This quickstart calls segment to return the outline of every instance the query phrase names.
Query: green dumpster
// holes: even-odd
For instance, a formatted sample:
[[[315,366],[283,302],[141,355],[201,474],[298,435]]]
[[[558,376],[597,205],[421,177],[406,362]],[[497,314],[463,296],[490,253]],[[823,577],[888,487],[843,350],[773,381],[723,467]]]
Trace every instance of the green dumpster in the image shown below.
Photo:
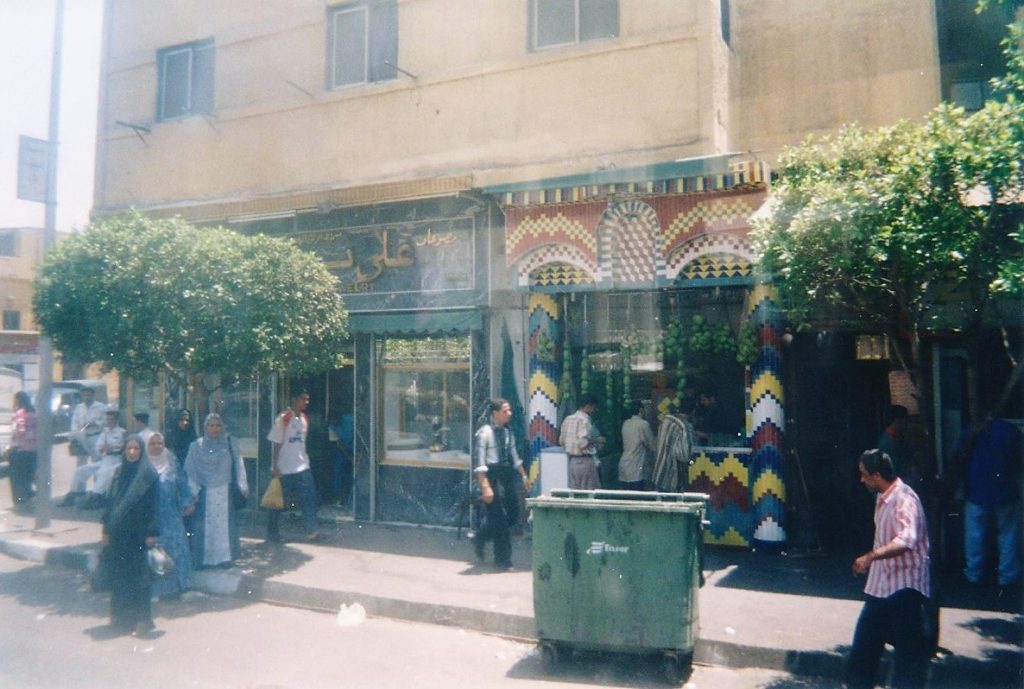
[[[667,679],[678,682],[691,660],[698,633],[697,593],[702,581],[703,528],[708,498],[706,494],[559,490],[545,496],[528,500],[533,522],[533,581],[535,625],[543,663],[552,669],[564,652],[577,649],[637,653],[661,653]]]

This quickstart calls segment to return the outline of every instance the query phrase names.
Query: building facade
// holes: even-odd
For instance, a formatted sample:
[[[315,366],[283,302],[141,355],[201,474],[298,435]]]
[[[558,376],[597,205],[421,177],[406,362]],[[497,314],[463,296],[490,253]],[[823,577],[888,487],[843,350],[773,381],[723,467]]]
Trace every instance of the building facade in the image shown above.
[[[774,308],[771,286],[755,274],[748,224],[768,192],[771,165],[783,147],[854,121],[868,127],[921,117],[944,97],[937,6],[932,0],[866,0],[855,4],[811,0],[520,0],[490,4],[465,0],[282,0],[257,7],[225,0],[162,3],[155,0],[107,0],[94,215],[103,218],[129,209],[286,237],[319,254],[340,279],[354,334],[346,365],[321,377],[282,383],[312,387],[316,473],[325,500],[345,499],[346,480],[331,460],[331,440],[351,427],[354,438],[354,515],[361,520],[451,524],[469,473],[472,432],[490,395],[508,396],[523,410],[517,422],[532,458],[556,441],[557,424],[581,390],[602,394],[601,422],[614,441],[625,401],[648,398],[661,414],[690,392],[711,397],[713,425],[690,470],[689,485],[714,494],[711,541],[735,545],[779,545],[786,540],[784,326]],[[275,382],[240,391],[234,405],[254,458],[282,392]]]

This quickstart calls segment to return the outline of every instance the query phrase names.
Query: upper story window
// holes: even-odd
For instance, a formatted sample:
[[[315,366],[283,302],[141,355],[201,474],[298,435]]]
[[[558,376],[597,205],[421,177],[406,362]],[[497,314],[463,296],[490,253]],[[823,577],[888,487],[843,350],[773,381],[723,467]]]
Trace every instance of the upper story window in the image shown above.
[[[15,231],[4,231],[0,233],[0,257],[17,257],[17,235]]]
[[[2,322],[3,330],[21,330],[21,315],[20,311],[14,310],[4,310],[2,316]]]
[[[985,101],[992,97],[990,84],[982,79],[972,81],[956,81],[952,83],[950,90],[950,98],[952,102],[970,112],[981,110],[984,106]]]
[[[396,0],[370,0],[330,8],[328,16],[328,88],[336,88],[357,84],[394,79],[396,74],[398,47],[398,13]]]
[[[209,114],[213,111],[214,91],[214,44],[211,38],[203,40],[169,47],[158,50],[157,59],[159,81],[157,111],[157,120],[164,121],[200,114]]]
[[[530,0],[531,36],[531,49],[536,50],[604,38],[618,37],[619,30],[618,0]]]

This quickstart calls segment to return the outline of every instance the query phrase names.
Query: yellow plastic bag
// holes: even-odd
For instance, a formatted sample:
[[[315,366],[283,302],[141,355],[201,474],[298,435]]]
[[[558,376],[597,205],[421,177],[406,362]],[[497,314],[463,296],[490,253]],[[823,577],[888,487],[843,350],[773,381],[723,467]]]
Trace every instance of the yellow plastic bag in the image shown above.
[[[260,502],[261,507],[268,510],[282,510],[284,507],[283,494],[280,479],[275,476],[271,480]]]

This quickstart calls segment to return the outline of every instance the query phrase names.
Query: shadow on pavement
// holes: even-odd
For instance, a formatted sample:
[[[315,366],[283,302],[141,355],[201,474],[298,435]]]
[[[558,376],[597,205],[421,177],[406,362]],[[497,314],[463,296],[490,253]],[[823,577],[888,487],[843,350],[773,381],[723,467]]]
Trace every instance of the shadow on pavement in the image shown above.
[[[609,653],[576,651],[565,654],[553,670],[545,670],[537,651],[522,658],[511,667],[506,676],[513,679],[544,681],[553,681],[591,686],[624,687],[639,689],[657,688],[663,689],[667,686],[681,686],[687,682],[693,669],[687,667],[678,685],[668,685],[661,672],[660,656],[653,654],[644,655],[620,653]]]

